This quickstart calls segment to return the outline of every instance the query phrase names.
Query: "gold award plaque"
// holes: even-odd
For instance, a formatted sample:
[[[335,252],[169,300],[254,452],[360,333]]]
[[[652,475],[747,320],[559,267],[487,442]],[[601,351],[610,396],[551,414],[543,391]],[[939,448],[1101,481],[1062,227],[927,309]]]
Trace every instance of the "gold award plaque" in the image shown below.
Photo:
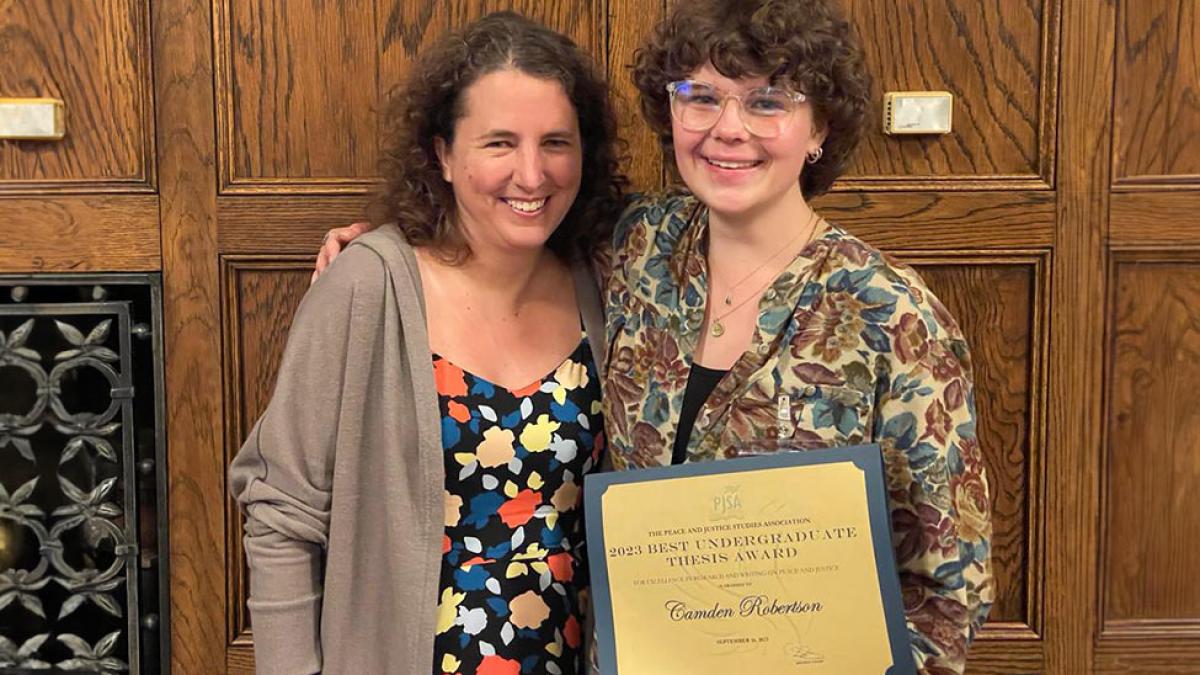
[[[750,672],[825,674],[908,672],[910,660],[884,502],[874,506],[885,517],[882,543],[878,523],[873,526],[867,473],[853,460],[794,465],[782,456],[757,469],[724,471],[751,460],[731,460],[703,465],[707,472],[663,478],[609,483],[600,489],[598,509],[589,509],[589,538],[592,573],[597,596],[598,644],[603,672],[623,675]]]

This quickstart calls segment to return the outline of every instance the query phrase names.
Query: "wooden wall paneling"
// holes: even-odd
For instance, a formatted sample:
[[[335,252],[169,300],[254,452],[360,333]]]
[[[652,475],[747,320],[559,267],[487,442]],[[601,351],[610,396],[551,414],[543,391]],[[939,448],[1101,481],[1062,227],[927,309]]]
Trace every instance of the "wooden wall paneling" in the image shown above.
[[[640,190],[656,190],[666,183],[664,152],[658,139],[641,117],[638,93],[632,82],[630,69],[636,49],[659,21],[666,15],[666,0],[608,0],[609,4],[606,30],[607,48],[607,75],[620,120],[622,137],[628,144],[627,174],[634,188]]]
[[[1187,642],[1150,638],[1141,638],[1136,640],[1102,641],[1096,647],[1096,663],[1094,672],[1098,675],[1112,675],[1136,673],[1141,674],[1152,673],[1156,675],[1195,675],[1200,658],[1200,641],[1194,640]]]
[[[1116,62],[1113,167],[1113,184],[1119,188],[1157,187],[1167,189],[1189,186],[1200,187],[1200,6],[1193,0],[1121,0],[1119,6],[1117,58]]]
[[[212,5],[206,0],[159,0],[151,7],[160,181],[160,219],[162,228],[168,457],[169,558],[171,607],[171,671],[177,673],[223,672],[225,660],[225,472],[222,464],[223,418],[219,355],[221,339],[216,239],[216,169],[212,47]]]
[[[312,264],[311,257],[253,256],[221,256],[223,339],[223,375],[226,406],[226,450],[223,465],[228,465],[246,437],[253,423],[262,414],[270,398],[294,313],[309,286]],[[227,571],[227,642],[239,651],[253,651],[250,617],[246,602],[249,586],[242,542],[242,518],[234,502],[228,499],[225,506],[228,520],[225,567]]]
[[[1113,61],[1115,48],[1115,0],[1063,0],[1059,91],[1057,169],[1056,176],[1058,221],[1051,269],[1050,336],[1045,500],[1044,627],[1046,670],[1053,673],[1088,673],[1094,670],[1093,640],[1096,633],[1100,431],[1102,423],[1103,307],[1105,300],[1105,242],[1107,234],[1109,170],[1111,166]]]
[[[844,4],[863,41],[871,71],[875,76],[875,101],[869,113],[874,120],[848,176],[839,182],[840,189],[975,189],[991,187],[1044,190],[1054,184],[1054,168],[1060,0],[923,0],[919,2],[880,2],[876,0],[845,0]],[[882,133],[882,93],[896,90],[945,90],[954,94],[953,131],[947,135],[887,136]]]
[[[429,46],[441,36],[455,27],[450,12],[461,15],[464,10],[457,2],[451,3],[438,0],[376,0],[379,14],[379,24],[377,28],[379,36],[378,111],[375,134],[382,140],[385,132],[384,109],[390,98],[398,92],[413,62]]]
[[[959,322],[973,352],[979,442],[987,465],[993,517],[992,561],[995,578],[995,602],[983,633],[983,638],[1037,640],[1040,632],[1042,583],[1040,523],[1043,519],[1041,494],[1044,405],[1044,360],[1049,338],[1046,328],[1049,250],[1037,251],[987,251],[951,253],[905,253],[901,259],[914,265]]]
[[[1192,396],[1200,315],[1195,308],[1200,287],[1200,149],[1200,8],[1186,0],[1118,0],[1111,161],[1110,247],[1103,488],[1096,671],[1106,673],[1191,673],[1200,661],[1200,599],[1193,586],[1195,545],[1200,524],[1187,500],[1200,478],[1193,428],[1199,421],[1187,399]]]
[[[101,195],[88,196],[20,197],[1,197],[0,205],[0,271],[8,273],[157,271],[161,266],[158,220],[159,216],[158,199],[153,195]]]
[[[305,194],[292,196],[221,196],[217,199],[220,228],[218,244],[222,254],[249,254],[268,250],[273,253],[301,254],[314,259],[324,235],[330,228],[362,220],[369,197],[365,195],[342,195],[330,196]]]
[[[377,158],[375,123],[379,49],[375,40],[376,10],[372,2],[332,3],[310,0],[282,3],[264,3],[241,0],[218,0],[214,5],[217,23],[215,37],[218,115],[223,192],[294,191],[312,189],[328,192],[362,192],[369,186]]]
[[[994,640],[990,636],[979,639],[972,645],[965,671],[966,675],[1042,675],[1046,673],[1041,645],[1038,641]]]
[[[1054,239],[1056,213],[1053,193],[1045,191],[1005,191],[981,192],[832,192],[813,201],[821,215],[886,251],[925,250],[1022,249],[1039,249],[1051,246]]]
[[[1200,511],[1189,506],[1191,496],[1200,491],[1200,458],[1195,439],[1200,436],[1200,410],[1194,405],[1200,390],[1200,276],[1200,250],[1178,252],[1115,252],[1112,257],[1110,281],[1109,340],[1104,527],[1102,541],[1104,564],[1101,582],[1102,638],[1200,637],[1200,590],[1195,583],[1195,543],[1200,537]]]
[[[1111,221],[1109,243],[1114,247],[1125,249],[1145,248],[1156,249],[1186,247],[1200,247],[1200,190],[1171,192],[1139,190],[1112,193],[1110,205]]]
[[[57,97],[65,102],[66,136],[60,141],[0,141],[0,194],[38,194],[72,192],[154,192],[155,162],[148,0],[113,0],[104,3],[51,0],[24,0],[0,3],[0,97]]]
[[[579,46],[593,55],[599,65],[603,66],[606,4],[617,0],[456,0],[444,1],[437,4],[447,7],[451,26],[460,26],[489,12],[505,10],[512,10],[538,21],[571,37]],[[385,0],[392,3],[398,0]]]

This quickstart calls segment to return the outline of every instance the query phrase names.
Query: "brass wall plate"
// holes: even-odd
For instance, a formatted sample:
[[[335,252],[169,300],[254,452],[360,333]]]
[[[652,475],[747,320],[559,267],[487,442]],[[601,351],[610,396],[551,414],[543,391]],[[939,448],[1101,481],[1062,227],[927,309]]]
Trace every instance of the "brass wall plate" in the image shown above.
[[[953,94],[943,91],[899,91],[886,93],[884,97],[883,126],[884,133],[890,135],[940,134],[950,133],[952,129]]]
[[[50,98],[0,98],[0,139],[17,140],[61,140],[65,135],[65,106],[63,100]]]

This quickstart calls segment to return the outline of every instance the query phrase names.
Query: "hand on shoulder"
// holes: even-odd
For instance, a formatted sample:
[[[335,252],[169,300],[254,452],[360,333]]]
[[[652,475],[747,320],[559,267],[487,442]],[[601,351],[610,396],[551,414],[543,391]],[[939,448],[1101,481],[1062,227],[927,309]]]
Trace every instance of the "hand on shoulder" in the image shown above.
[[[373,224],[366,222],[357,222],[347,226],[330,229],[325,235],[318,253],[310,283],[314,283],[317,279],[350,242],[365,233],[373,229]]]

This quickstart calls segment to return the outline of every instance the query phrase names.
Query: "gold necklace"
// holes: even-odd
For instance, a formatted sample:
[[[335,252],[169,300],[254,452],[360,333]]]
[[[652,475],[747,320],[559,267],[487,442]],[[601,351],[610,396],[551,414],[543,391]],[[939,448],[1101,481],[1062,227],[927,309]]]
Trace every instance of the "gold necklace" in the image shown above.
[[[714,316],[710,322],[710,334],[714,339],[725,335],[726,329],[721,321],[746,304],[752,299],[760,296],[763,291],[775,281],[775,276],[771,276],[766,283],[756,289],[756,291],[734,305],[718,316]],[[767,262],[778,256],[780,252],[788,248],[807,230],[811,236],[815,229],[809,228],[818,219],[814,209],[813,214],[807,226],[800,231],[789,243],[774,254]],[[725,297],[725,304],[728,306],[732,304],[731,293]],[[752,275],[762,269],[767,263],[763,263],[756,268]],[[746,277],[731,289],[742,283],[751,277]],[[800,254],[798,250],[791,260]]]
[[[737,310],[751,300],[759,296],[774,280],[772,277],[765,285],[759,287],[756,292],[749,295],[732,307],[727,310],[719,316],[715,316],[710,323],[710,335],[715,338],[721,337],[725,332],[725,328],[721,321]]]
[[[801,228],[792,239],[756,267],[748,274],[727,289],[724,298],[724,303],[727,307],[732,304],[732,297],[735,290],[741,285],[750,279],[781,254],[785,251],[791,248],[794,243],[807,231],[811,231],[810,229],[817,218],[815,210],[810,208],[811,214],[810,219],[804,228]]]

